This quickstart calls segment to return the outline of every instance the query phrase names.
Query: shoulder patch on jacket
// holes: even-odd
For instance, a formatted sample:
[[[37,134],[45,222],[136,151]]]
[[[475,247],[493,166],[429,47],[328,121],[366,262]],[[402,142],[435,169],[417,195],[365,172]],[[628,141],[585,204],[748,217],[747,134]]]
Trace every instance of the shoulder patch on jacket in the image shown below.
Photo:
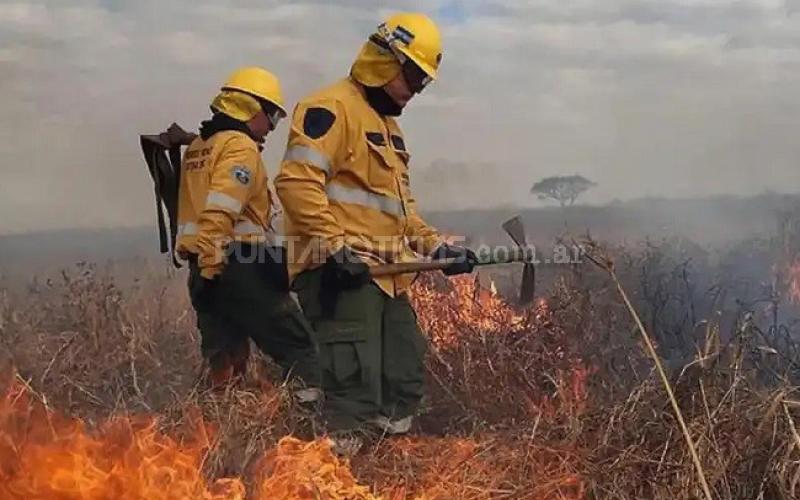
[[[312,139],[318,139],[324,136],[330,129],[336,120],[336,115],[327,109],[318,107],[313,107],[306,110],[303,127],[305,135]]]
[[[366,132],[366,137],[369,142],[377,146],[385,146],[385,139],[382,133],[376,132]]]
[[[232,173],[233,178],[243,185],[247,185],[250,183],[251,175],[249,169],[246,167],[241,165],[233,166]]]
[[[393,146],[396,150],[406,152],[406,147],[405,145],[404,140],[401,136],[395,135],[391,135],[391,139]]]

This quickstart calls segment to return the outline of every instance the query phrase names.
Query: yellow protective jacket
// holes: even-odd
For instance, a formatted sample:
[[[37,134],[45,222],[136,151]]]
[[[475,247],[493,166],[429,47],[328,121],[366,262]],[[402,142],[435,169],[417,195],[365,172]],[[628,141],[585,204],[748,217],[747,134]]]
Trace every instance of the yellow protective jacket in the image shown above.
[[[221,272],[224,262],[224,248],[232,240],[262,244],[265,240],[272,206],[267,174],[256,142],[243,132],[229,130],[218,132],[206,140],[199,137],[193,141],[184,154],[179,191],[177,254],[185,259],[190,254],[197,255],[201,274],[207,278],[212,278]]]
[[[401,262],[416,259],[415,253],[430,254],[443,242],[438,232],[424,222],[419,215],[409,187],[409,156],[401,130],[394,118],[381,116],[370,106],[358,84],[347,78],[301,101],[295,108],[286,153],[275,182],[276,190],[284,209],[289,273],[292,279],[301,272],[321,265],[329,255],[345,245],[352,249],[369,264]],[[407,275],[376,279],[376,283],[391,297],[405,290],[413,277]],[[328,123],[311,117],[327,115]]]

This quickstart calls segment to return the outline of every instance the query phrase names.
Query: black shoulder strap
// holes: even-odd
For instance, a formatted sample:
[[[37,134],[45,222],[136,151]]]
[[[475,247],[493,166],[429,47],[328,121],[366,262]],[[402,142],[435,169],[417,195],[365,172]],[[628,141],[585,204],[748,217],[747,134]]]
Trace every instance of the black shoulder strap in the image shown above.
[[[163,163],[168,160],[164,155],[164,147],[160,143],[157,136],[149,136],[141,135],[140,140],[141,146],[149,172],[154,184],[154,190],[156,205],[156,211],[158,220],[160,251],[162,253],[166,253],[170,251],[163,211],[163,203],[161,179],[163,175],[161,172],[165,169]]]
[[[170,245],[174,252],[176,244],[178,225],[178,216],[179,194],[182,161],[180,145],[173,145],[169,150],[168,157],[173,170],[173,174],[171,179],[174,184],[165,191],[170,194],[170,197],[165,199],[167,210],[170,215]],[[175,261],[175,257],[173,254],[173,261]]]

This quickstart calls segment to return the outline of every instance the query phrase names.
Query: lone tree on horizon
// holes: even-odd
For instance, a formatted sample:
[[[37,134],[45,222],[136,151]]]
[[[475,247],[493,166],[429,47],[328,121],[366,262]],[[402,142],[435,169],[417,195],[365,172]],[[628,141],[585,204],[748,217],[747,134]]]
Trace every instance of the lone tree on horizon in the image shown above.
[[[569,206],[573,205],[575,200],[583,193],[597,184],[577,174],[570,176],[559,176],[547,177],[535,183],[531,189],[531,193],[536,195],[541,200],[545,200],[549,199],[558,201],[561,207]]]

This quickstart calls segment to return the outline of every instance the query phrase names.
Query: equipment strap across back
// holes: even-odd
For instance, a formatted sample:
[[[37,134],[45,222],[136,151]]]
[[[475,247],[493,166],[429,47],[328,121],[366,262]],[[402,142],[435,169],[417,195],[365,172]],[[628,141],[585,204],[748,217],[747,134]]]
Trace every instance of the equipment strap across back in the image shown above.
[[[178,192],[180,184],[181,164],[181,146],[189,145],[196,135],[185,131],[179,126],[173,123],[166,132],[156,135],[140,135],[141,146],[154,186],[159,232],[159,243],[161,253],[172,253],[173,264],[177,267],[181,267],[174,254],[177,235],[178,221]],[[166,209],[169,222],[169,238],[163,210]]]

